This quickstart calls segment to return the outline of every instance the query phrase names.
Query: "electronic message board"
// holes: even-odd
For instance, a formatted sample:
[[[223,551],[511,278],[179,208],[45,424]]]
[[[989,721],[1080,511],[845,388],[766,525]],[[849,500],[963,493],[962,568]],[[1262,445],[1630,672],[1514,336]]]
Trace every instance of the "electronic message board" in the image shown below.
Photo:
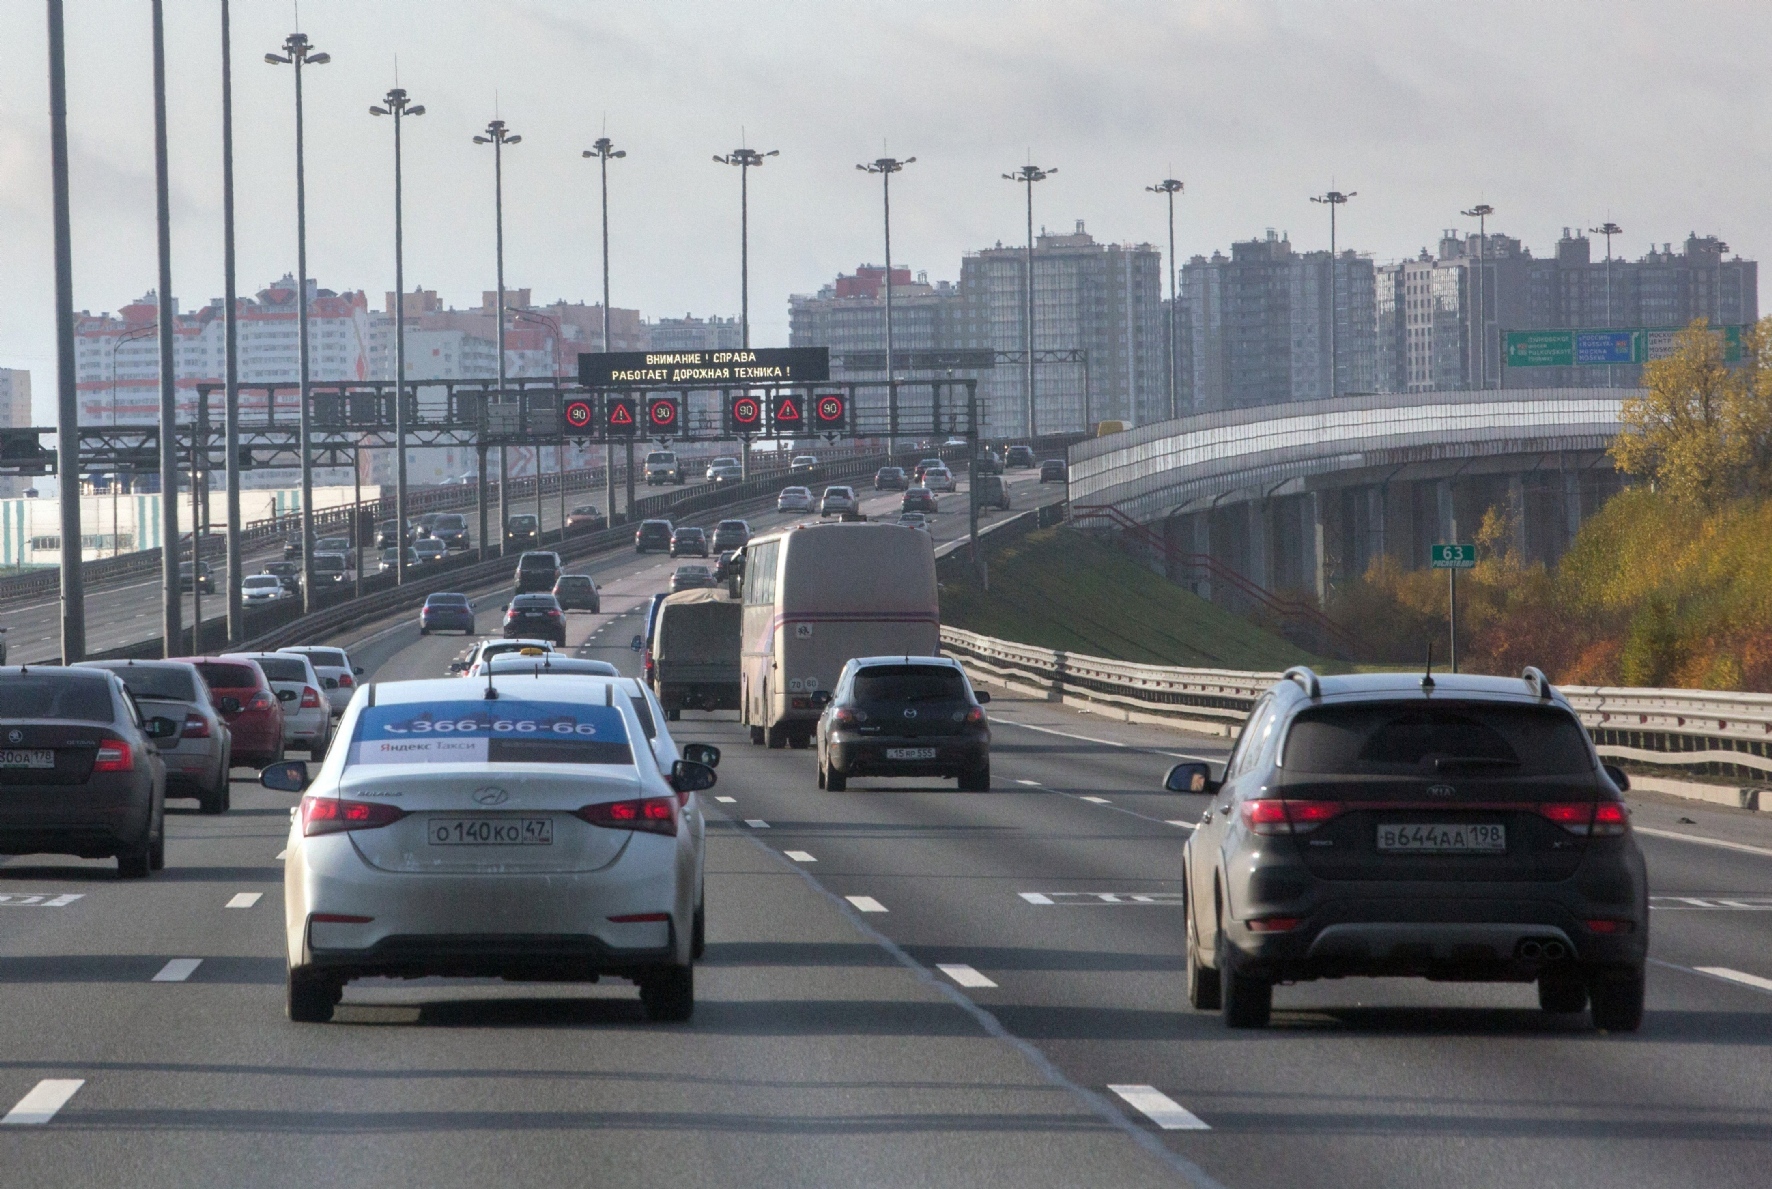
[[[726,383],[766,384],[816,382],[829,379],[829,348],[749,348],[699,351],[579,353],[579,381],[588,387],[696,385]]]

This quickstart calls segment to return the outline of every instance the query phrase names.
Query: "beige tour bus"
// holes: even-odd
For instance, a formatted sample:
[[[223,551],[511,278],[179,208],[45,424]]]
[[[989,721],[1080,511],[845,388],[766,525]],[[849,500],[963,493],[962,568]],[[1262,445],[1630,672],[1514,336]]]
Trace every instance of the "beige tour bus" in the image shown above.
[[[812,695],[832,689],[843,666],[853,657],[886,655],[933,656],[940,650],[939,612],[933,547],[929,535],[908,526],[886,523],[806,524],[748,542],[743,583],[743,620],[741,721],[749,727],[751,740],[775,748],[808,746],[821,712]]]

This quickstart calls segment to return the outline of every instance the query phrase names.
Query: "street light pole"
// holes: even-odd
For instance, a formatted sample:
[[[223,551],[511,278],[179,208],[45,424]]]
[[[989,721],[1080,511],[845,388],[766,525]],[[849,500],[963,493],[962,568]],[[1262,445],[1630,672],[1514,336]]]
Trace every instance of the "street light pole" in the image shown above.
[[[897,414],[892,285],[892,260],[890,230],[890,179],[893,173],[902,171],[905,166],[916,161],[915,157],[900,160],[883,157],[869,164],[859,164],[855,167],[862,172],[881,175],[883,186],[885,272],[885,358],[888,388],[889,426],[896,430],[898,420]],[[889,435],[888,454],[894,451],[894,440]]]
[[[241,543],[241,470],[239,452],[238,380],[238,314],[237,305],[231,85],[231,33],[229,0],[221,0],[222,128],[224,279],[224,446],[226,458],[226,534],[227,640],[236,644],[245,638],[244,612],[242,600],[243,562]]]
[[[1612,251],[1611,241],[1614,235],[1621,234],[1623,229],[1609,219],[1599,227],[1589,229],[1590,233],[1604,235],[1606,242],[1605,275],[1605,299],[1606,329],[1613,329],[1613,317],[1611,275]],[[1613,365],[1607,364],[1607,381],[1609,387],[1613,385],[1614,378]]]
[[[396,498],[395,509],[402,542],[396,554],[396,585],[403,585],[407,577],[407,562],[404,541],[408,478],[407,472],[404,331],[402,121],[406,116],[423,116],[424,105],[412,104],[406,91],[396,86],[388,91],[384,99],[385,107],[372,105],[369,110],[373,116],[393,116],[394,144],[394,233],[396,288],[394,371],[395,375]],[[352,545],[361,553],[361,523],[353,520]],[[361,572],[361,556],[357,571]]]
[[[306,248],[303,71],[305,65],[323,65],[330,61],[329,54],[314,50],[306,35],[295,31],[284,40],[284,54],[265,54],[267,64],[294,64],[298,282],[297,302],[299,387],[299,442],[301,478],[301,541],[303,613],[316,610],[313,561],[314,544],[311,422],[308,277]]]
[[[179,580],[178,495],[179,462],[176,450],[177,398],[171,272],[170,213],[163,0],[152,0],[152,19],[158,285],[158,328],[160,399],[159,420],[159,451],[162,527],[163,656],[180,655],[182,605]],[[197,541],[193,525],[193,586],[196,582]],[[63,460],[63,465],[78,471],[77,457]],[[195,491],[196,475],[191,480]]]
[[[1037,420],[1035,404],[1034,321],[1035,308],[1033,271],[1034,263],[1034,243],[1032,201],[1032,185],[1058,172],[1056,168],[1046,169],[1031,164],[1022,166],[1016,173],[1001,175],[1005,179],[1026,185],[1026,215],[1027,223],[1024,346],[1026,360],[1024,425],[1031,443],[1037,436]]]
[[[1336,215],[1338,206],[1347,203],[1358,192],[1342,192],[1331,190],[1320,196],[1312,196],[1311,202],[1330,205],[1331,231],[1329,271],[1329,324],[1330,370],[1329,395],[1331,399],[1339,395],[1339,384],[1337,342],[1337,298]]]
[[[78,399],[73,312],[64,22],[62,0],[47,0],[48,81],[50,102],[55,310],[57,341],[58,450],[61,546],[60,587],[60,632],[63,664],[72,664],[85,656],[85,628],[80,505]]]
[[[748,169],[754,167],[760,167],[766,158],[779,155],[779,149],[762,152],[746,148],[739,148],[726,155],[715,155],[713,159],[716,163],[722,163],[739,167],[741,172],[741,316],[742,346],[749,349],[750,339],[748,315]]]
[[[505,347],[505,297],[502,207],[502,147],[519,143],[522,137],[510,133],[503,119],[495,119],[489,122],[485,135],[473,137],[474,144],[493,144],[495,160],[496,281],[497,352],[497,379],[499,403],[505,403],[507,375]],[[498,555],[503,557],[503,546],[509,526],[508,492],[509,484],[506,449],[502,444],[499,448],[499,466],[500,470],[499,501],[500,541]],[[400,546],[404,547],[404,524],[398,529],[401,535]],[[538,453],[537,479],[539,484],[539,457]]]
[[[118,425],[117,405],[118,401],[117,387],[118,355],[122,346],[127,343],[157,333],[158,325],[157,323],[122,332],[113,344],[111,354],[111,425],[114,431]],[[114,467],[110,484],[113,497],[113,557],[117,556],[120,550],[118,530],[119,513],[118,508],[118,472]],[[139,541],[142,526],[137,524],[135,534]]]
[[[582,157],[599,159],[601,200],[602,282],[602,352],[611,352],[610,319],[610,288],[607,165],[610,160],[624,158],[627,153],[614,147],[611,139],[605,136],[594,142],[592,149],[583,151]],[[606,442],[606,468],[605,475],[606,523],[612,527],[616,524],[615,514],[616,492],[614,475],[615,465],[615,446],[612,440]]]
[[[1492,205],[1481,203],[1472,208],[1461,212],[1465,217],[1476,217],[1479,221],[1479,247],[1477,263],[1477,282],[1474,287],[1477,316],[1476,338],[1478,351],[1478,389],[1487,389],[1487,315],[1485,295],[1486,285],[1486,216],[1494,212]]]
[[[1167,322],[1168,381],[1167,392],[1169,416],[1171,420],[1179,416],[1176,384],[1177,350],[1176,334],[1177,300],[1176,281],[1178,270],[1175,243],[1174,201],[1177,194],[1184,190],[1184,183],[1176,179],[1166,179],[1156,185],[1146,187],[1146,191],[1164,194],[1168,200],[1169,272],[1170,307]]]

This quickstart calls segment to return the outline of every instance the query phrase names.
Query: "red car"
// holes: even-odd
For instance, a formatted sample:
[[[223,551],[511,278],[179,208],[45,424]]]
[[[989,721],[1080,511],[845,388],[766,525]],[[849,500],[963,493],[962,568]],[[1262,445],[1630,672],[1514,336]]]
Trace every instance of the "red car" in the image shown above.
[[[232,762],[237,765],[260,768],[283,759],[284,715],[276,694],[261,668],[253,661],[212,657],[186,657],[178,659],[194,664],[209,687],[212,700],[221,712],[232,736]]]

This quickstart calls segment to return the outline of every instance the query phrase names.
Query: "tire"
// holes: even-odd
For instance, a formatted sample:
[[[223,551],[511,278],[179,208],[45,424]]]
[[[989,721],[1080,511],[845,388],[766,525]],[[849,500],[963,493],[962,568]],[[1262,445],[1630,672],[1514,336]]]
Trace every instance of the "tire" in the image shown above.
[[[199,812],[205,815],[219,815],[226,811],[230,784],[225,768],[221,775],[219,787],[202,791],[198,796]]]
[[[1221,985],[1218,971],[1205,967],[1200,957],[1197,930],[1190,907],[1187,916],[1185,948],[1186,952],[1185,991],[1189,1004],[1197,1010],[1216,1011],[1221,1009]]]
[[[420,631],[421,637],[428,636],[430,633],[430,629],[421,627]]]
[[[990,766],[988,760],[983,765],[961,771],[958,778],[958,788],[962,791],[984,792],[989,790],[991,786]]]
[[[1572,970],[1548,970],[1540,974],[1537,983],[1538,997],[1541,1009],[1547,1013],[1572,1014],[1580,1012],[1588,1006],[1588,989],[1578,973]]]
[[[330,1021],[342,993],[342,985],[336,980],[305,970],[291,968],[286,973],[286,1012],[291,1022],[306,1023],[324,1023]]]
[[[704,956],[706,948],[705,896],[697,905],[694,911],[692,927],[692,959],[699,960]]]
[[[1258,1029],[1267,1027],[1271,1017],[1272,984],[1265,979],[1237,971],[1227,956],[1228,945],[1221,923],[1217,953],[1217,962],[1221,994],[1221,1011],[1226,1027]]]
[[[841,792],[846,791],[847,783],[847,773],[831,767],[823,770],[823,787],[832,792]]]
[[[640,997],[648,1020],[656,1022],[682,1022],[691,1019],[694,1006],[693,966],[669,966],[650,973],[640,980]]]
[[[666,717],[668,721],[680,721],[681,712],[680,708],[669,708],[666,712]]]
[[[748,728],[749,742],[753,745],[763,745],[766,741],[764,728],[757,726],[752,726]]]
[[[118,866],[118,875],[120,879],[146,879],[152,870],[151,853],[151,839],[145,836],[140,844],[120,849],[116,855]]]
[[[1590,977],[1588,987],[1594,1028],[1610,1032],[1633,1032],[1639,1029],[1644,1014],[1645,976],[1642,966],[1627,973],[1604,972]]]
[[[810,733],[800,732],[789,732],[788,737],[788,745],[794,749],[806,749],[811,745],[812,739]]]
[[[787,731],[785,725],[777,725],[766,728],[765,733],[765,744],[770,749],[783,749],[787,743]]]
[[[165,868],[165,825],[163,815],[159,828],[153,835],[149,845],[149,862],[151,870],[159,871]]]

